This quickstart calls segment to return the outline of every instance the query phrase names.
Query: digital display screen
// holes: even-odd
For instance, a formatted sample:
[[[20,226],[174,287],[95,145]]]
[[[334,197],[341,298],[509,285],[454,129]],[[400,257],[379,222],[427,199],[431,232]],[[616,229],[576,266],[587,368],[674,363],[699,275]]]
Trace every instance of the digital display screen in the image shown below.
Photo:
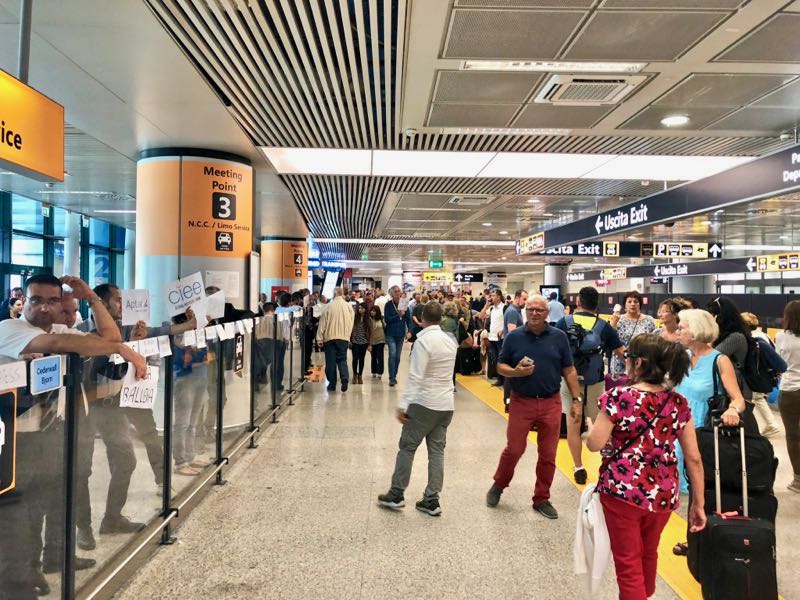
[[[552,293],[556,293],[557,297],[557,300],[561,301],[561,295],[560,286],[550,286],[540,285],[540,294],[549,300]]]
[[[329,300],[333,298],[334,290],[336,287],[339,279],[340,271],[326,271],[321,294]]]

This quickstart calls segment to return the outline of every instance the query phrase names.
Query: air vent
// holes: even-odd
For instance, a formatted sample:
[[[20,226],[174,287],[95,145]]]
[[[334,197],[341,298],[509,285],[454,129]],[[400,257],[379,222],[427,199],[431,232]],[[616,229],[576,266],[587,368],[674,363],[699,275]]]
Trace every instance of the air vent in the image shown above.
[[[447,201],[451,204],[461,206],[482,206],[488,204],[494,200],[495,196],[483,195],[462,195],[458,196],[453,196]]]
[[[575,75],[552,75],[535,98],[535,103],[546,103],[559,105],[582,106],[598,106],[606,104],[617,104],[637,86],[645,80],[646,76],[597,76]]]

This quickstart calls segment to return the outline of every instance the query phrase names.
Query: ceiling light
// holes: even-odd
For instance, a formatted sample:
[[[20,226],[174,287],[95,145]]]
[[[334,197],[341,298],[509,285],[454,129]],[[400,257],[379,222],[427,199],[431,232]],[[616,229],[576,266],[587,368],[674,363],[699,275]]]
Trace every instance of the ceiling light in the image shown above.
[[[657,181],[692,181],[712,175],[739,165],[752,159],[741,157],[690,156],[625,155],[616,157],[581,177],[591,179],[604,179],[625,180],[645,178]]]
[[[712,225],[712,221],[708,220],[704,220],[699,223],[704,226],[708,226]]]
[[[505,257],[501,257],[501,260],[507,260],[507,257],[503,256]]]
[[[589,62],[561,61],[530,61],[514,60],[508,61],[486,60],[465,60],[461,66],[461,70],[546,72],[555,73],[561,72],[574,73],[586,72],[597,73],[638,73],[648,64],[643,62]]]
[[[539,203],[540,201],[536,198],[529,198],[527,201],[527,203]]]
[[[485,222],[481,224],[486,227],[491,227],[492,225],[492,223],[490,222]]]
[[[473,240],[441,240],[419,239],[384,239],[378,238],[368,239],[346,238],[314,238],[315,243],[351,243],[377,245],[403,245],[466,246],[478,246],[485,247],[489,246],[510,247],[515,247],[516,241],[484,240],[479,241]]]
[[[779,235],[779,239],[786,240],[784,239],[789,239],[790,236],[784,235],[780,236]]]
[[[419,151],[396,151],[374,150],[372,161],[372,176],[379,176],[448,177],[475,177],[496,154],[492,152],[467,152]]]
[[[547,212],[542,214],[546,217],[551,217],[556,216],[553,213]]]
[[[577,178],[615,158],[615,155],[597,154],[526,153],[517,153],[499,152],[479,174],[480,178],[502,177],[521,178]]]
[[[668,127],[675,127],[682,126],[688,124],[690,120],[687,115],[670,115],[661,119],[661,124]]]
[[[135,214],[137,210],[113,209],[96,209],[92,212],[100,214]]]
[[[327,174],[350,175],[370,175],[371,170],[372,152],[367,150],[333,149],[260,147],[262,151],[278,173],[285,174]]]
[[[507,235],[509,232],[506,230],[502,230],[498,232],[501,235]]]
[[[445,127],[440,130],[440,134],[469,135],[539,135],[562,136],[570,135],[573,130],[562,128],[502,128],[480,127]]]

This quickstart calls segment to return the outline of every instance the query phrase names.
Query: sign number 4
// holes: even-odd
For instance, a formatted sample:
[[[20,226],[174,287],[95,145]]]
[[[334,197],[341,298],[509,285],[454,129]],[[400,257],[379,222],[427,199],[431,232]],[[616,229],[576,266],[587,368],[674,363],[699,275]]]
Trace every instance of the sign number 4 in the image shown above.
[[[228,193],[214,192],[212,195],[212,216],[215,219],[230,220],[236,220],[236,196]]]
[[[293,261],[295,265],[302,265],[303,263],[303,254],[301,253],[294,253],[294,261]]]

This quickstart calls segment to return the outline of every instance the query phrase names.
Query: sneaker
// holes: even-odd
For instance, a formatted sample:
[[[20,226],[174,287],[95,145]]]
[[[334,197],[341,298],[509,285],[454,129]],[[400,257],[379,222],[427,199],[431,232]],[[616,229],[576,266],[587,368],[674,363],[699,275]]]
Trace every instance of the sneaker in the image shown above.
[[[100,535],[109,534],[136,533],[145,527],[144,523],[134,522],[126,517],[121,515],[112,518],[106,517],[102,520],[99,531]]]
[[[346,392],[348,388],[348,380],[342,380],[341,385],[341,390],[342,392]]]
[[[389,384],[390,387],[396,386],[397,385],[397,381],[394,379],[390,379]]]
[[[800,493],[800,476],[796,475],[795,476],[793,480],[787,487],[787,489],[796,493]]]
[[[502,387],[504,386],[504,382],[499,380],[497,380],[491,384],[494,387]]]
[[[90,551],[96,549],[96,541],[92,531],[91,527],[77,527],[76,541],[77,547],[83,550]]]
[[[440,516],[442,512],[438,499],[423,499],[415,503],[415,505],[417,510],[419,510],[431,516]]]
[[[490,488],[486,495],[486,505],[493,508],[497,506],[500,500],[503,490],[499,488],[493,484]]]
[[[585,485],[587,482],[587,470],[583,467],[579,467],[574,470],[574,479],[577,484],[581,485]]]
[[[394,494],[390,491],[385,494],[378,495],[378,503],[382,506],[395,510],[402,508],[406,505],[405,504],[403,496]]]
[[[188,465],[179,466],[174,469],[174,473],[178,475],[189,476],[195,476],[200,474],[200,471],[192,467]]]
[[[533,504],[533,509],[541,514],[545,517],[549,519],[557,519],[558,515],[557,511],[550,502],[549,500],[538,504]]]

